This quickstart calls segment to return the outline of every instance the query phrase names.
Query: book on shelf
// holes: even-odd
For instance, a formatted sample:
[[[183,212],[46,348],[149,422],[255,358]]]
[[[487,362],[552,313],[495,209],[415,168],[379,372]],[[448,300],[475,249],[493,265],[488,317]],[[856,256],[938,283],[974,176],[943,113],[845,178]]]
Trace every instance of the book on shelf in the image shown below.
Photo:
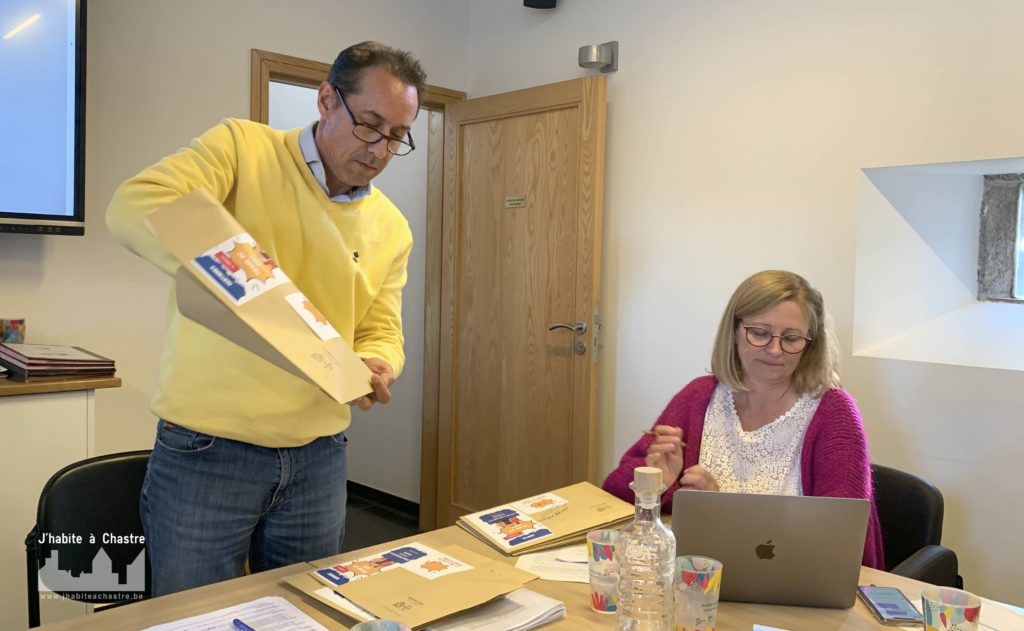
[[[634,516],[634,506],[587,482],[582,482],[461,517],[457,520],[458,525],[505,554],[513,556],[560,546],[585,539],[586,533],[592,530],[620,526]]]
[[[12,381],[23,382],[52,382],[79,379],[110,377],[114,376],[115,372],[110,370],[99,372],[62,372],[54,374],[47,373],[41,374],[34,372],[19,372],[10,370],[3,374],[8,375],[8,379]]]
[[[114,361],[80,347],[67,346],[11,343],[0,343],[0,362],[12,375],[28,379],[100,376],[114,375],[115,370]]]

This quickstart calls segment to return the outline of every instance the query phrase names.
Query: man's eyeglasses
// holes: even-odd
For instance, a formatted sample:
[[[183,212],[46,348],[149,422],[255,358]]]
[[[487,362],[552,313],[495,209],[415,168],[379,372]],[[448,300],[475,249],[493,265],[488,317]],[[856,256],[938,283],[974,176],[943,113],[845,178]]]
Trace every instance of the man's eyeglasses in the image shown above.
[[[398,138],[385,135],[375,128],[357,121],[339,89],[335,86],[334,88],[353,125],[352,133],[358,139],[370,145],[375,144],[385,139],[387,140],[386,148],[389,153],[398,156],[406,155],[416,149],[410,132],[406,134],[406,139]]]
[[[747,342],[753,346],[758,347],[765,347],[771,344],[773,338],[779,338],[781,349],[785,352],[791,354],[797,354],[802,352],[814,340],[798,334],[773,335],[770,330],[761,327],[751,326],[745,324],[741,322],[740,325],[744,328]]]

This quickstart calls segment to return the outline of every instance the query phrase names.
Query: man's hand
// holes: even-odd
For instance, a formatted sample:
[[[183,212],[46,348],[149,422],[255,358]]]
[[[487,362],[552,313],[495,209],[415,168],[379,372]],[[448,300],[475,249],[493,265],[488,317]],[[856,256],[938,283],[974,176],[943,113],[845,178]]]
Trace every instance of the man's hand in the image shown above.
[[[373,392],[351,402],[364,411],[368,410],[376,403],[385,404],[389,402],[391,398],[390,387],[395,381],[393,370],[389,364],[383,360],[376,358],[364,358],[363,361],[372,373],[370,381]]]

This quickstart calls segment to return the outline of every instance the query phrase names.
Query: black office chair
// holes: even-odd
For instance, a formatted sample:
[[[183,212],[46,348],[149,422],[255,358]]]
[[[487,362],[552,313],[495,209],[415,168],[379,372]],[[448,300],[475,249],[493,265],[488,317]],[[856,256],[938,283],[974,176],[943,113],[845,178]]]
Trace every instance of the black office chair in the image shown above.
[[[883,540],[886,567],[890,573],[938,585],[962,588],[964,583],[958,573],[958,562],[955,552],[940,545],[944,510],[943,496],[938,488],[915,475],[877,464],[872,464],[874,494]]]
[[[51,477],[40,494],[36,523],[26,539],[29,628],[40,626],[39,580],[41,575],[46,589],[70,599],[97,604],[124,604],[149,597],[150,572],[139,511],[139,499],[150,451],[144,450],[95,457],[66,466]]]

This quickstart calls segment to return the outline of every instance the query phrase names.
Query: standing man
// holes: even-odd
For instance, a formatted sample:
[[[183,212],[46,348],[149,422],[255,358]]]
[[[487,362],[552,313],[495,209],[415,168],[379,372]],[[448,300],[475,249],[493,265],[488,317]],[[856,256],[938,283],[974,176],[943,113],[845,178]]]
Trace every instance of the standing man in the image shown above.
[[[246,120],[226,119],[178,151],[121,184],[106,211],[109,230],[126,246],[172,276],[179,264],[145,227],[144,217],[194,189],[204,188],[220,200],[286,274],[317,307],[370,368],[373,393],[354,402],[362,409],[390,401],[389,389],[404,364],[400,301],[412,239],[406,219],[370,181],[396,156],[405,155],[416,147],[410,133],[425,86],[425,73],[411,54],[373,42],[364,42],[341,51],[316,96],[320,119],[304,128],[283,132]],[[346,429],[350,422],[350,407],[338,404],[315,386],[279,368],[181,315],[172,300],[152,411],[159,417],[156,438],[141,496],[141,511],[152,570],[152,594],[157,596],[242,575],[246,558],[254,572],[339,553],[344,534],[346,493]]]

